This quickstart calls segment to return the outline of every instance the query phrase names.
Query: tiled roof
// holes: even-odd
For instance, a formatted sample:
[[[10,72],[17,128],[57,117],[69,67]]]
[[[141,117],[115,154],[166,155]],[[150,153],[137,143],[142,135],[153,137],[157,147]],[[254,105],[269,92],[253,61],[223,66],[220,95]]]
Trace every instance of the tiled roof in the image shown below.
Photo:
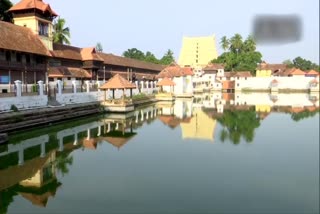
[[[81,56],[83,61],[91,60],[100,61],[104,61],[100,56],[99,58],[99,54],[98,56],[94,47],[90,47],[88,48],[82,48],[81,52]]]
[[[286,64],[270,64],[263,62],[258,65],[257,70],[271,70],[273,72],[279,70],[284,70],[288,67],[287,66]]]
[[[30,53],[47,56],[50,56],[50,53],[37,35],[36,35],[28,28],[19,26],[6,22],[0,21],[0,36],[1,34],[0,43],[0,49],[12,50],[21,52]]]
[[[208,64],[207,66],[202,69],[205,71],[213,71],[211,70],[217,71],[219,69],[224,69],[224,65],[220,63],[211,63],[213,64]]]
[[[45,3],[41,0],[22,0],[16,4],[9,9],[10,12],[19,11],[29,9],[37,9],[45,13],[46,12],[50,13],[53,16],[58,16],[58,14],[53,11],[50,6],[50,5]]]
[[[123,78],[123,77],[118,74],[115,75],[115,76],[110,79],[110,80],[100,87],[100,89],[123,89],[136,88],[136,85]]]
[[[61,66],[57,67],[49,67],[48,77],[64,77],[87,78],[91,78],[92,76],[88,71],[84,69],[78,68],[68,67]]]
[[[156,84],[158,85],[156,86],[172,86],[176,85],[172,80],[166,77],[164,78]]]
[[[298,68],[296,69],[295,69],[289,74],[294,75],[305,75],[306,73]]]
[[[56,57],[57,58],[71,59],[76,60],[82,61],[81,50],[81,48],[71,46],[55,43],[53,45],[53,51],[51,51],[52,56]]]
[[[320,73],[314,70],[309,70],[308,72],[307,70],[307,75],[319,75]]]
[[[188,67],[181,67],[178,65],[172,65],[174,64],[170,65],[161,71],[156,77],[157,78],[163,78],[165,77],[170,78],[184,76],[190,75],[194,75],[192,68]]]
[[[157,72],[161,71],[164,67],[163,65],[156,64],[142,61],[134,59],[118,56],[111,54],[101,53],[97,53],[98,56],[103,59],[105,64],[112,65],[122,66],[135,68],[139,68],[148,70],[152,70]]]
[[[236,73],[235,71],[234,77],[252,77],[252,75],[250,71],[237,71]]]

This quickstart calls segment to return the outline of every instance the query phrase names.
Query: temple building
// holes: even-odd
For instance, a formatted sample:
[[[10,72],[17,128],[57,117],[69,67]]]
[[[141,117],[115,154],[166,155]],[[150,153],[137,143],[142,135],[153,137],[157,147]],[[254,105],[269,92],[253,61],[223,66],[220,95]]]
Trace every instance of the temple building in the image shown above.
[[[30,92],[31,86],[41,79],[44,83],[53,82],[57,80],[69,81],[76,80],[80,81],[89,80],[92,82],[99,80],[108,80],[113,74],[118,73],[129,80],[137,80],[141,79],[152,80],[164,67],[160,65],[127,58],[110,54],[96,52],[95,47],[86,47],[84,48],[54,43],[53,38],[53,21],[58,15],[49,5],[40,0],[21,0],[7,11],[12,14],[14,24],[0,21],[0,93],[13,92],[14,81],[19,80],[22,82],[24,92]]]
[[[183,40],[182,47],[180,53],[178,64],[181,66],[186,67],[203,67],[207,65],[212,60],[217,58],[218,56],[216,45],[216,40],[214,34],[213,36],[193,37],[184,37]]]

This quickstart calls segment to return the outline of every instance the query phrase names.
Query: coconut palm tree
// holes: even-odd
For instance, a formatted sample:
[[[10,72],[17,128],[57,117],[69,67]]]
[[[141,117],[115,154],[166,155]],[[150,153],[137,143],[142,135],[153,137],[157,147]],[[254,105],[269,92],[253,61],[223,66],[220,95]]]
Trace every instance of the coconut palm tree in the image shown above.
[[[228,50],[230,45],[230,43],[229,39],[225,36],[224,35],[221,39],[220,43],[222,48],[223,48],[224,51]]]
[[[249,35],[245,41],[244,40],[244,45],[243,45],[246,52],[254,52],[256,49],[256,43],[253,37],[254,36]]]
[[[70,31],[69,27],[65,27],[65,23],[66,23],[65,19],[61,18],[57,18],[59,19],[54,23],[54,26],[53,39],[55,43],[66,44],[70,44],[70,40],[69,42],[70,36]]]
[[[230,47],[231,51],[236,53],[238,54],[241,50],[241,49],[243,46],[242,36],[239,34],[235,34],[230,40],[230,45],[231,45]]]

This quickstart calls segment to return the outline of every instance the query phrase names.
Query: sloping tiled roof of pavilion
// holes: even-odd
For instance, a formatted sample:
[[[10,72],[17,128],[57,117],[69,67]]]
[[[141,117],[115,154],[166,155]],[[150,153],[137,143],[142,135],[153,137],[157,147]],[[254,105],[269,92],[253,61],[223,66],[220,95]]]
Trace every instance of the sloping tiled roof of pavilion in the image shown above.
[[[55,43],[53,45],[53,51],[51,51],[51,53],[53,57],[60,58],[69,59],[82,61],[81,50],[81,48],[76,47],[72,46]]]
[[[157,78],[163,78],[165,77],[169,78],[185,76],[190,75],[194,75],[192,68],[188,67],[180,67],[180,66],[176,64],[172,64],[162,70],[156,77]]]
[[[51,56],[50,52],[47,49],[38,36],[33,33],[29,28],[18,26],[11,23],[0,21],[0,33],[1,37],[0,42],[0,49],[12,50],[21,52],[30,53],[47,56]]]
[[[44,3],[42,0],[22,0],[16,4],[9,9],[10,12],[25,10],[32,9],[36,9],[43,12],[43,13],[47,12],[51,14],[53,16],[58,16],[58,14],[54,12],[51,8],[49,4]]]
[[[129,89],[136,88],[136,85],[132,83],[131,83],[118,74],[115,75],[115,76],[110,79],[110,80],[100,87],[100,89]]]

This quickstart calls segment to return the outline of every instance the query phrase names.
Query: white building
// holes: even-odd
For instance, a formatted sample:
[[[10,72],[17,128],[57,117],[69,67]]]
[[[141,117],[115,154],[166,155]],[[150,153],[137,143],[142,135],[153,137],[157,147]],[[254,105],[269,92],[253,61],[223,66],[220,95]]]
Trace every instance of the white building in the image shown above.
[[[175,97],[192,97],[193,95],[193,78],[194,72],[193,74],[193,69],[189,67],[180,67],[179,65],[175,64],[171,64],[160,72],[157,76],[157,79],[160,81],[164,78],[166,77],[172,80],[175,84],[173,88],[173,93]],[[170,86],[164,86],[162,90],[169,93],[172,92]]]

